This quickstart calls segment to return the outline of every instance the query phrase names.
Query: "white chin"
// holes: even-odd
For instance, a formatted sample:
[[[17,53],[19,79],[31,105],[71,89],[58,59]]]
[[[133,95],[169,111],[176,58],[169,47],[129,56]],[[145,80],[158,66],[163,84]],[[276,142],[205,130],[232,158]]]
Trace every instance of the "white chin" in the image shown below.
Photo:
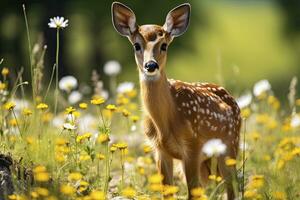
[[[160,77],[160,73],[158,69],[156,69],[156,70],[152,72],[144,71],[143,74],[143,78],[142,76],[143,80],[149,81],[153,81],[156,80]]]

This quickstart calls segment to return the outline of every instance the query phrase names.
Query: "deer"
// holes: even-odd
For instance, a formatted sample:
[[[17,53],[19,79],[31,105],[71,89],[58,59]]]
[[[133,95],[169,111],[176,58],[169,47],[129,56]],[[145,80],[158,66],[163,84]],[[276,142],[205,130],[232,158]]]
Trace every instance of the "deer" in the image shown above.
[[[211,168],[211,158],[207,157],[202,151],[203,146],[209,139],[221,139],[223,143],[227,146],[226,153],[217,158],[217,173],[225,179],[226,183],[228,199],[234,199],[236,195],[230,182],[236,171],[235,167],[226,166],[225,159],[228,157],[236,159],[238,151],[241,122],[240,110],[233,96],[231,96],[227,90],[217,84],[209,83],[189,83],[177,80],[168,79],[165,72],[167,57],[167,51],[173,39],[185,33],[188,27],[190,19],[191,6],[188,2],[173,8],[167,15],[163,26],[150,24],[146,25],[138,25],[135,14],[130,8],[123,4],[118,2],[113,2],[112,7],[112,22],[115,29],[119,34],[128,38],[134,49],[135,60],[138,68],[141,99],[144,115],[144,132],[153,145],[155,151],[156,162],[158,171],[163,177],[163,185],[173,185],[173,163],[174,159],[180,160],[182,164],[188,189],[188,199],[192,198],[191,192],[193,188],[200,187],[205,187],[209,182],[209,175],[212,173]]]

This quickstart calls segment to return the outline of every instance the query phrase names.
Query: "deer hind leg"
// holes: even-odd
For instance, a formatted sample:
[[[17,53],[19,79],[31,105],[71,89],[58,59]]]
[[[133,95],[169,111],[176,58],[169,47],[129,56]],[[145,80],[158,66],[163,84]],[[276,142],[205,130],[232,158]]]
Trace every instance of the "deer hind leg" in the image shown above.
[[[173,183],[173,158],[162,151],[158,150],[156,152],[156,156],[158,172],[163,176],[163,184],[166,185],[172,185]]]
[[[200,164],[200,175],[201,185],[204,187],[208,185],[209,181],[209,176],[211,173],[210,166],[211,168],[211,159],[207,159],[203,161]]]
[[[183,161],[182,161],[184,173],[185,173],[186,180],[188,188],[188,198],[191,199],[192,199],[192,197],[191,193],[192,189],[201,186],[200,181],[200,163],[198,157],[197,159],[197,155],[184,159]]]
[[[230,200],[234,200],[236,196],[234,189],[238,189],[237,182],[237,171],[235,166],[227,166],[225,163],[226,156],[231,158],[236,159],[236,154],[234,150],[232,149],[228,149],[227,154],[219,157],[218,158],[218,171],[225,181],[227,192],[227,199]]]

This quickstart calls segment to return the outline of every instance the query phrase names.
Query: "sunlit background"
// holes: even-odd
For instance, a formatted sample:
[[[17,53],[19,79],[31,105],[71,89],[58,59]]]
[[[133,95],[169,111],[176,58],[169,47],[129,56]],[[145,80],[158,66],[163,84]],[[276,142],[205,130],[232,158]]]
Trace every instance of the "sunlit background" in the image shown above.
[[[189,81],[211,81],[224,85],[236,94],[242,93],[260,79],[268,79],[277,95],[285,98],[291,77],[300,75],[300,1],[294,0],[245,0],[241,1],[225,0],[221,1],[195,0],[186,1],[180,0],[126,0],[119,0],[134,9],[139,24],[163,24],[168,11],[179,4],[185,2],[190,2],[192,6],[192,14],[190,26],[185,35],[175,39],[169,50],[168,55],[167,72],[169,77]],[[48,27],[49,18],[55,16],[63,16],[69,20],[69,26],[61,31],[60,56],[60,76],[73,75],[78,78],[80,83],[90,83],[92,70],[95,69],[100,73],[106,87],[108,81],[103,72],[104,63],[110,60],[117,60],[122,66],[122,73],[117,77],[119,81],[130,81],[137,82],[138,78],[132,48],[127,39],[117,34],[113,28],[111,21],[110,8],[112,1],[108,0],[73,1],[69,0],[62,1],[56,0],[32,1],[24,1],[27,11],[32,44],[38,43],[40,47],[47,45],[45,60],[46,71],[43,81],[48,82],[55,59],[56,37],[56,31]],[[29,55],[22,6],[22,1],[1,1],[0,24],[0,58],[4,58],[3,65],[16,71],[24,67],[26,80],[30,79]]]

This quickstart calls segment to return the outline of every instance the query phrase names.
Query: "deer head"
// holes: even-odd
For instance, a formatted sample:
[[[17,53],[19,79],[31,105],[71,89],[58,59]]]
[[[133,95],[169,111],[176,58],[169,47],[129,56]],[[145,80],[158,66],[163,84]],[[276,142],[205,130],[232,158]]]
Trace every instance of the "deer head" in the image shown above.
[[[189,23],[190,11],[190,4],[186,3],[179,6],[171,10],[167,15],[165,22],[163,26],[157,25],[143,25],[139,26],[137,23],[135,14],[130,8],[118,2],[114,2],[112,5],[112,18],[113,24],[117,32],[123,36],[126,36],[134,47],[135,55],[135,59],[141,76],[143,80],[150,81],[158,80],[163,71],[166,64],[167,54],[167,50],[174,37],[177,37],[183,34],[187,29]]]

